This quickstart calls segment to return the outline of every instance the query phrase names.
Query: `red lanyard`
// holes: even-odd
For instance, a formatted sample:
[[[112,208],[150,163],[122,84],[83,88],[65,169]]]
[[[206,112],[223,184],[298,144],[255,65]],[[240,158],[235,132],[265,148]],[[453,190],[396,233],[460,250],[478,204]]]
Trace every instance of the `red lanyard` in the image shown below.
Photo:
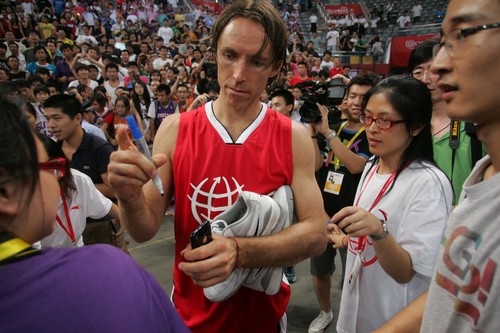
[[[380,201],[385,194],[387,190],[394,180],[396,175],[396,171],[394,171],[387,180],[372,204],[368,210],[370,213],[373,209]],[[377,165],[377,166],[371,173],[366,183],[366,184],[361,191],[356,201],[355,205],[358,206],[361,197],[368,186],[375,173],[379,170],[379,165]]]
[[[370,213],[373,209],[380,201],[386,193],[388,189],[393,182],[396,176],[397,170],[395,170],[386,181],[379,193],[368,210]],[[371,173],[367,180],[366,184],[362,189],[356,201],[355,206],[358,206],[361,197],[368,186],[375,173],[379,170],[379,164]],[[367,242],[368,236],[362,236],[358,238],[358,244],[356,249],[359,251],[364,251]],[[400,171],[402,171],[408,167],[412,162],[410,162]]]
[[[74,246],[76,247],[76,241],[71,221],[67,202],[65,194],[63,189],[61,186],[61,197],[63,202],[63,206],[65,214],[66,220],[68,226],[66,227],[58,215],[56,215],[56,220],[57,222],[70,238]]]
[[[379,193],[368,210],[370,213],[373,209],[380,201],[387,191],[387,190],[394,180],[396,175],[396,171],[394,171],[386,181]],[[365,185],[361,191],[356,201],[355,205],[358,206],[361,197],[368,186],[374,175],[379,169],[379,164],[371,173]],[[368,237],[366,236],[358,237],[358,243],[356,249],[361,252],[365,249],[367,243]]]

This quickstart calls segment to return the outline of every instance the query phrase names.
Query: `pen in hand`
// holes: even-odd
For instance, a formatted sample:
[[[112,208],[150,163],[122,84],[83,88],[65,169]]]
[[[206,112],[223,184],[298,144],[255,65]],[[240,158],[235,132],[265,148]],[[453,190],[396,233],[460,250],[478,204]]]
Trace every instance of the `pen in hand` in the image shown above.
[[[135,142],[138,150],[152,162],[154,163],[150,152],[146,142],[141,132],[135,119],[134,115],[128,115],[126,119]],[[163,197],[164,192],[161,179],[158,174],[152,178],[153,183],[158,190]]]

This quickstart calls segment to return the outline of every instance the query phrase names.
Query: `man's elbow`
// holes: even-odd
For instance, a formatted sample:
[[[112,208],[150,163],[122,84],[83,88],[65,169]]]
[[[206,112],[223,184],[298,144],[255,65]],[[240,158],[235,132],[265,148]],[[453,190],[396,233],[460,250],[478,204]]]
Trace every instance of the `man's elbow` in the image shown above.
[[[326,231],[322,231],[324,232],[316,232],[312,240],[311,241],[308,251],[308,257],[316,256],[324,252],[326,248],[328,240],[328,239]]]

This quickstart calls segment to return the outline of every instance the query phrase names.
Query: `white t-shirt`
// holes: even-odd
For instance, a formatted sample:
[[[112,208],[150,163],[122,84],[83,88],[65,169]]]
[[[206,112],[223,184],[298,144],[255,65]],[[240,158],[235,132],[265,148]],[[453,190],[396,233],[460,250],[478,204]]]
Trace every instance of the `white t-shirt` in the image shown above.
[[[107,79],[103,84],[107,92],[108,93],[110,94],[112,103],[114,104],[116,100],[116,88],[121,87],[119,86],[124,86],[123,80],[119,80],[120,84],[115,87],[112,87]]]
[[[410,17],[408,16],[401,16],[397,19],[397,23],[398,23],[400,28],[404,28],[409,26],[410,21]]]
[[[75,41],[77,45],[80,45],[86,42],[94,45],[98,45],[98,42],[94,36],[88,35],[79,35]]]
[[[422,12],[422,7],[419,3],[418,5],[414,5],[411,11],[412,11],[413,17],[420,17]]]
[[[358,276],[350,287],[349,277],[357,257],[357,248],[360,238],[354,237],[350,239],[347,258],[344,283],[337,329],[338,333],[355,332],[371,332],[380,326],[428,289],[439,250],[441,240],[451,208],[453,195],[450,183],[445,174],[436,167],[427,164],[423,166],[414,162],[400,174],[391,189],[370,212],[380,219],[385,221],[391,235],[402,248],[410,254],[412,266],[416,273],[409,283],[402,284],[398,283],[386,273],[378,261],[370,237],[363,251],[364,263]],[[360,181],[354,203],[367,210],[371,207],[390,175],[380,175],[375,172],[376,166],[370,169],[372,163],[368,162]]]
[[[173,36],[174,34],[172,28],[163,26],[158,29],[157,35],[163,38],[164,40],[164,44],[167,45],[168,45],[170,40]]]
[[[92,80],[90,80],[90,82],[88,86],[94,90],[99,85],[96,81]],[[70,87],[76,87],[81,83],[77,80],[74,80],[67,86]]]
[[[340,36],[338,31],[336,30],[330,30],[327,34],[326,36],[327,46],[336,46],[338,43],[339,36]]]
[[[163,69],[166,64],[172,65],[173,61],[171,58],[168,58],[165,60],[160,59],[162,58],[158,58],[154,60],[152,64],[154,69],[157,70]]]
[[[82,235],[86,225],[86,218],[89,217],[96,219],[102,218],[108,214],[112,206],[112,202],[101,193],[97,189],[88,176],[75,169],[70,169],[73,176],[77,190],[73,193],[72,198],[67,200],[71,224],[73,229],[77,247],[84,246]],[[41,242],[42,247],[73,247],[70,237],[55,220],[55,228],[52,234],[42,239]],[[66,228],[68,227],[63,203],[60,197],[58,207],[57,216],[62,222]]]
[[[326,62],[323,60],[320,65],[321,68],[327,67],[328,70],[332,69],[334,67],[334,63],[332,61]]]

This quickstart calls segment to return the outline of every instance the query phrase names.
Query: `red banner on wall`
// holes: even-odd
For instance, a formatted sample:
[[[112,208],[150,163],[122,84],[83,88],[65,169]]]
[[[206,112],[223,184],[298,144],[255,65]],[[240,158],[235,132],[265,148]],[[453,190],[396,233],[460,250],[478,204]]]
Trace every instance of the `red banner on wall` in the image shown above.
[[[326,11],[329,16],[344,16],[348,15],[352,13],[355,15],[364,15],[360,5],[358,4],[348,4],[344,5],[326,5],[324,6]]]
[[[439,34],[426,34],[428,35],[407,36],[403,36],[393,37],[391,42],[390,59],[390,64],[392,68],[401,67],[407,67],[408,63],[409,57],[414,48],[422,42],[428,39],[435,38],[439,38]]]
[[[222,12],[223,8],[222,6],[215,2],[210,1],[196,0],[192,0],[192,3],[195,5],[199,5],[207,7],[210,12],[212,12],[214,11],[220,14]]]

